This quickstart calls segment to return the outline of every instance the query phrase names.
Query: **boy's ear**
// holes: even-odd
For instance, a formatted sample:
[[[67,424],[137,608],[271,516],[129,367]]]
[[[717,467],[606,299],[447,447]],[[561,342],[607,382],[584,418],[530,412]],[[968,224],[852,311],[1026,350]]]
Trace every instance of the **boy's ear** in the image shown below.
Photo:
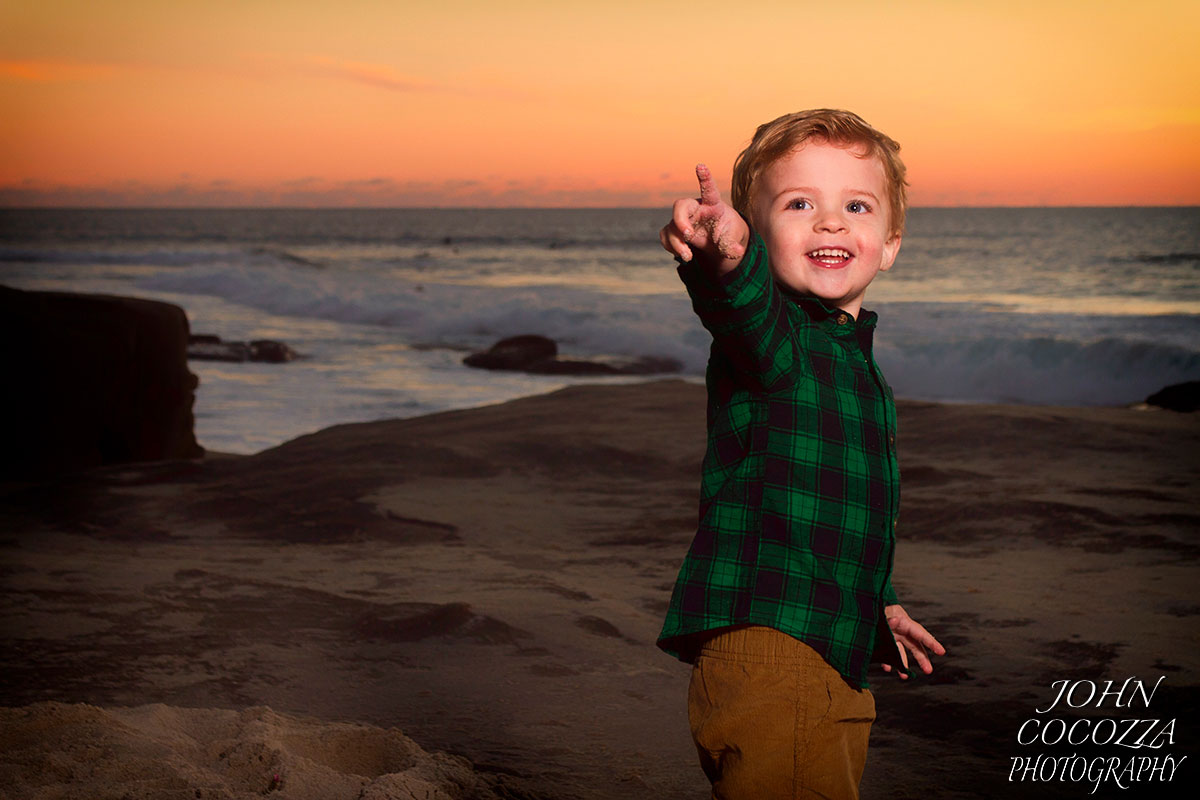
[[[896,233],[891,238],[884,242],[880,267],[880,271],[887,271],[892,265],[900,249],[902,238],[902,234]]]

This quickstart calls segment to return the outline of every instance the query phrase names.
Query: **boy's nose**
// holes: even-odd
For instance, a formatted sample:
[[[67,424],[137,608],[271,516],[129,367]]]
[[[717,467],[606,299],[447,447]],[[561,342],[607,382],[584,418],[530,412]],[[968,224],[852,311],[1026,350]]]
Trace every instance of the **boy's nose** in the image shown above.
[[[839,232],[847,229],[845,221],[839,213],[835,210],[821,211],[814,221],[814,227],[817,232]]]

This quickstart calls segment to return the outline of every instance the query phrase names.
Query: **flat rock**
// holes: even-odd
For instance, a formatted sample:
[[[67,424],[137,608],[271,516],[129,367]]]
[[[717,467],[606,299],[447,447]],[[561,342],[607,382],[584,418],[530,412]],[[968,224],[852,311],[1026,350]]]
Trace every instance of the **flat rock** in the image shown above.
[[[470,354],[463,359],[464,364],[474,367],[495,370],[521,371],[534,374],[565,375],[644,375],[677,373],[682,369],[681,363],[671,358],[648,356],[629,358],[602,357],[587,359],[568,359],[559,357],[556,342],[544,336],[531,334],[506,338],[499,341],[486,351]]]
[[[187,348],[187,357],[191,360],[211,360],[238,363],[247,362],[286,363],[299,357],[298,353],[285,343],[272,340],[254,340],[249,342],[235,341],[223,341],[219,336],[210,334],[198,334],[190,337]]]

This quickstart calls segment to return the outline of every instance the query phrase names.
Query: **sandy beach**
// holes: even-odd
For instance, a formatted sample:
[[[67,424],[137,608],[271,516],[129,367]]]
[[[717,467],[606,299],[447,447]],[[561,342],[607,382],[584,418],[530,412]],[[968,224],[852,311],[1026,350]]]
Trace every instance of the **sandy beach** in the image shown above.
[[[621,386],[579,386],[494,406],[409,419],[337,426],[260,453],[102,469],[46,483],[1,486],[0,798],[244,798],[700,798],[708,795],[687,730],[685,695],[689,669],[653,647],[675,574],[693,532],[704,423],[704,387],[680,380]],[[904,606],[949,648],[933,675],[903,683],[879,670],[871,677],[879,711],[863,786],[864,797],[905,798],[1183,796],[1180,781],[1196,770],[1200,701],[1200,506],[1200,417],[1157,410],[899,403],[903,500],[894,583]],[[1142,780],[1125,790],[1084,780],[1009,781],[1013,758],[1077,750],[1017,742],[1024,720],[1175,718],[1171,741],[1154,750],[1109,744],[1086,749],[1088,757],[1187,757],[1172,782]],[[1061,680],[1122,684],[1132,677],[1156,688],[1148,707],[1085,706],[1043,714]]]

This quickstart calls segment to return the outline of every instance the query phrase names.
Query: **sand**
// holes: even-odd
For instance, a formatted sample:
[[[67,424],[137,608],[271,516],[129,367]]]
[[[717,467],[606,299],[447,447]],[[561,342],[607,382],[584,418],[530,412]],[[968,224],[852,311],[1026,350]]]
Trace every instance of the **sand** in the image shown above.
[[[678,380],[621,386],[582,386],[481,409],[331,428],[256,455],[109,468],[45,484],[4,486],[0,538],[0,797],[575,798],[698,798],[708,795],[687,731],[685,695],[689,669],[653,647],[676,571],[693,533],[704,425],[704,388]],[[1188,756],[1180,775],[1196,762],[1200,672],[1200,523],[1200,417],[1157,411],[900,403],[903,498],[895,581],[902,603],[950,649],[933,675],[902,683],[880,671],[871,676],[879,713],[863,786],[864,798],[1112,797],[1084,782],[1010,783],[1011,759],[1053,749],[1017,744],[1017,728],[1054,697],[1056,680],[1160,680],[1149,709],[1076,708],[1074,716],[1177,717],[1172,743],[1153,751],[1110,746],[1092,750],[1106,756]],[[1155,796],[1177,796],[1179,777],[1153,787]]]

